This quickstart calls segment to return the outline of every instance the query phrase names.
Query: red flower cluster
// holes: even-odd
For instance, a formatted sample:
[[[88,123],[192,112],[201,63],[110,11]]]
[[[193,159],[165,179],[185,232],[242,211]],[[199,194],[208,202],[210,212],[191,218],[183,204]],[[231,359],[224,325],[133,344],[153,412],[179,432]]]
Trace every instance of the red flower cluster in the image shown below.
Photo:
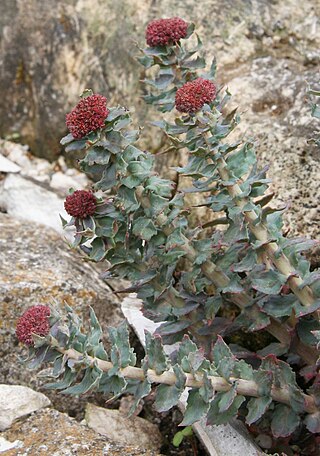
[[[202,78],[198,78],[193,81],[185,83],[182,87],[177,90],[175,98],[175,105],[177,110],[181,112],[190,113],[194,113],[200,110],[204,104],[210,103],[215,99],[216,95],[216,87],[214,83],[208,80]]]
[[[106,106],[107,100],[105,97],[99,94],[94,94],[85,98],[81,99],[71,112],[66,115],[66,124],[70,132],[75,139],[81,139],[91,132],[103,127],[105,120],[109,113],[109,111]]]
[[[178,17],[166,19],[161,19],[155,20],[149,23],[146,30],[146,41],[149,46],[153,47],[157,46],[161,46],[169,44],[175,44],[181,39],[186,37],[187,33],[188,24],[182,19]]]
[[[19,319],[16,328],[16,335],[19,341],[25,344],[30,346],[34,344],[34,342],[32,338],[32,334],[36,334],[40,336],[45,336],[49,333],[50,327],[49,321],[50,311],[50,307],[42,305],[37,305],[29,308]]]
[[[95,197],[92,192],[83,190],[77,190],[72,194],[66,197],[64,205],[66,212],[70,215],[74,217],[80,218],[82,219],[94,214],[97,205],[97,201]]]

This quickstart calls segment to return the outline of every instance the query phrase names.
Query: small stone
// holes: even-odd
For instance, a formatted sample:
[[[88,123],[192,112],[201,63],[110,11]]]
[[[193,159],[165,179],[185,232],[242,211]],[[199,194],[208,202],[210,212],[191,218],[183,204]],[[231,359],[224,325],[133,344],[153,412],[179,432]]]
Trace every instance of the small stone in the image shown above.
[[[133,445],[148,449],[158,450],[162,443],[162,437],[157,426],[142,418],[138,417],[128,417],[122,414],[117,410],[111,410],[96,406],[92,404],[87,404],[85,418],[88,426],[97,432],[120,444]]]
[[[36,392],[27,387],[18,385],[8,385],[0,384],[0,431],[3,431],[11,426],[14,421],[19,418],[37,410],[50,405],[50,401],[44,394]]]
[[[60,190],[61,190],[67,194],[67,193],[70,188],[77,189],[79,188],[79,184],[77,180],[63,172],[59,171],[55,173],[54,173],[51,178],[50,185],[53,189]]]
[[[21,168],[11,161],[9,160],[1,154],[0,155],[0,172],[7,173],[18,173],[21,169]]]
[[[17,440],[16,440],[13,442],[11,442],[2,437],[0,437],[0,453],[3,453],[8,451],[9,450],[16,448],[20,446],[21,441]]]

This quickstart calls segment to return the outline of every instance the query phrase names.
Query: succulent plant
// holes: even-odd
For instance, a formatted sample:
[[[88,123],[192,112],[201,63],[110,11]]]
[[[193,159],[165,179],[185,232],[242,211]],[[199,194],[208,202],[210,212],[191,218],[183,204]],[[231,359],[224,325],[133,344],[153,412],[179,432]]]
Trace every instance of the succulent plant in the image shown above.
[[[265,169],[259,170],[252,142],[227,143],[227,139],[240,120],[236,112],[225,114],[229,93],[217,88],[215,81],[215,60],[207,73],[204,57],[195,55],[203,45],[197,36],[197,46],[191,50],[172,39],[162,45],[144,49],[140,61],[147,69],[157,65],[156,76],[144,81],[151,89],[144,99],[165,113],[177,107],[179,116],[172,120],[172,114],[154,124],[165,133],[175,149],[188,151],[188,163],[176,171],[193,179],[191,191],[203,195],[203,204],[210,212],[224,213],[205,226],[191,227],[187,217],[194,208],[186,207],[184,191],[177,191],[175,183],[154,173],[154,157],[137,146],[139,131],[132,130],[130,112],[122,107],[107,107],[104,120],[93,109],[81,110],[81,122],[90,127],[84,136],[70,134],[61,141],[68,151],[76,149],[84,150],[80,168],[95,179],[94,191],[100,191],[98,196],[79,198],[77,192],[67,197],[66,206],[72,201],[71,220],[62,223],[77,228],[73,248],[79,248],[91,261],[104,261],[107,269],[104,277],[128,278],[132,285],[126,291],[135,291],[142,301],[144,315],[161,324],[154,335],[146,334],[146,356],[139,366],[128,340],[128,331],[125,325],[110,331],[111,350],[108,354],[101,341],[101,328],[92,309],[90,314],[91,330],[84,334],[80,322],[69,306],[64,316],[51,309],[49,334],[34,334],[34,344],[29,347],[32,367],[46,361],[53,362],[52,375],[63,380],[47,386],[72,394],[80,394],[92,389],[117,395],[127,392],[134,393],[137,402],[150,393],[153,382],[158,384],[155,403],[157,410],[165,411],[176,405],[185,387],[189,388],[188,403],[182,424],[188,426],[206,414],[208,424],[226,423],[240,411],[249,425],[267,423],[275,437],[287,437],[304,425],[311,433],[320,432],[318,355],[320,291],[319,272],[310,272],[309,264],[302,253],[314,245],[316,241],[286,238],[281,231],[283,209],[272,208]],[[254,351],[245,346],[246,338],[257,332],[268,336],[266,345]],[[166,355],[162,344],[176,344],[171,356]],[[184,39],[192,35],[195,26],[189,23]],[[244,346],[237,344],[239,333]],[[80,112],[79,105],[72,112]]]

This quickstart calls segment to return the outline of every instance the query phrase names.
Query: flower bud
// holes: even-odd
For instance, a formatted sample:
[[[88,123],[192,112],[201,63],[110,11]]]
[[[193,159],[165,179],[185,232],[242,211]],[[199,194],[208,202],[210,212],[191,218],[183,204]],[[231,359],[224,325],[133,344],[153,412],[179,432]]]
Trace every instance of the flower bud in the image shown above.
[[[106,106],[107,100],[105,97],[99,94],[94,94],[82,99],[81,99],[71,112],[66,115],[66,124],[68,129],[75,139],[81,139],[91,132],[103,127],[105,124],[105,120],[109,113],[109,111]]]
[[[146,30],[146,41],[148,45],[152,47],[159,46],[163,46],[169,44],[175,44],[181,39],[187,36],[188,23],[182,19],[178,17],[166,19],[161,19],[155,20],[149,23]]]
[[[94,214],[97,206],[97,201],[95,197],[92,192],[83,190],[76,190],[75,192],[67,196],[64,205],[66,212],[70,215],[74,217],[83,219]]]
[[[48,306],[40,305],[36,305],[31,307],[26,311],[23,314],[18,320],[16,328],[16,335],[19,341],[29,346],[35,344],[32,338],[32,334],[36,334],[40,336],[46,336],[49,332],[50,328],[49,319],[50,313],[50,309]]]
[[[177,110],[181,112],[188,113],[194,113],[200,110],[204,106],[202,105],[210,103],[215,99],[216,95],[216,86],[212,81],[201,78],[198,78],[190,82],[185,83],[182,87],[177,90],[175,98],[175,105]]]

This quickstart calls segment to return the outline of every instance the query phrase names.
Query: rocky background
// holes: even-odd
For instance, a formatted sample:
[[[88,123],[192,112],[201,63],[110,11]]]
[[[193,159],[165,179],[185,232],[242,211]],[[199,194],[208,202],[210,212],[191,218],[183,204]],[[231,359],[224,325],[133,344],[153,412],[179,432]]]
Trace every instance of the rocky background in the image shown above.
[[[115,325],[122,319],[119,309],[119,300],[112,285],[101,281],[98,268],[79,260],[79,253],[68,250],[67,241],[73,233],[62,233],[58,213],[63,214],[63,200],[69,188],[88,188],[90,182],[74,168],[68,168],[59,143],[60,138],[66,133],[64,116],[77,102],[79,94],[88,87],[107,96],[111,105],[122,104],[133,110],[136,123],[146,125],[141,143],[152,152],[160,151],[163,139],[147,124],[156,114],[141,102],[139,80],[145,76],[134,58],[138,51],[135,43],[144,44],[144,27],[151,19],[176,15],[195,23],[209,58],[215,54],[218,61],[217,83],[228,86],[234,97],[229,107],[239,106],[242,121],[236,133],[238,137],[255,138],[260,164],[270,163],[269,175],[273,180],[272,188],[278,202],[289,202],[291,206],[285,217],[287,230],[291,233],[316,238],[319,234],[320,213],[319,208],[319,150],[310,140],[318,124],[310,116],[311,107],[306,93],[308,86],[319,87],[320,41],[319,0],[204,0],[69,0],[1,0],[0,6],[0,138],[0,255],[0,383],[6,385],[24,385],[43,392],[41,381],[21,367],[16,357],[22,353],[14,336],[15,319],[30,305],[47,303],[53,300],[62,305],[65,301],[77,308],[80,314],[86,315],[88,304],[93,306],[104,326]],[[0,439],[0,448],[7,448],[7,455],[23,454],[33,441],[20,437],[41,428],[46,435],[53,429],[64,429],[65,435],[55,435],[55,445],[62,441],[69,452],[59,454],[145,454],[114,440],[130,426],[123,420],[108,441],[79,423],[88,401],[101,406],[97,397],[69,399],[46,392],[56,409],[37,411],[29,418],[12,424],[14,420],[31,412],[26,406],[2,430],[7,429]],[[160,156],[156,165],[163,175],[169,175],[170,156]],[[0,388],[0,418],[8,413],[8,404],[1,401],[8,393]],[[47,446],[47,454],[53,454],[50,439],[46,441],[34,440],[35,444]],[[155,438],[153,448],[145,451],[158,453],[162,438]],[[319,253],[315,251],[312,255],[313,266],[319,266]],[[157,428],[150,430],[146,422],[146,434],[157,436]],[[108,429],[116,417],[108,416]],[[144,447],[143,439],[133,445]],[[64,412],[78,419],[72,421]],[[143,431],[136,431],[135,435],[143,435]],[[192,454],[189,446],[186,454]]]

